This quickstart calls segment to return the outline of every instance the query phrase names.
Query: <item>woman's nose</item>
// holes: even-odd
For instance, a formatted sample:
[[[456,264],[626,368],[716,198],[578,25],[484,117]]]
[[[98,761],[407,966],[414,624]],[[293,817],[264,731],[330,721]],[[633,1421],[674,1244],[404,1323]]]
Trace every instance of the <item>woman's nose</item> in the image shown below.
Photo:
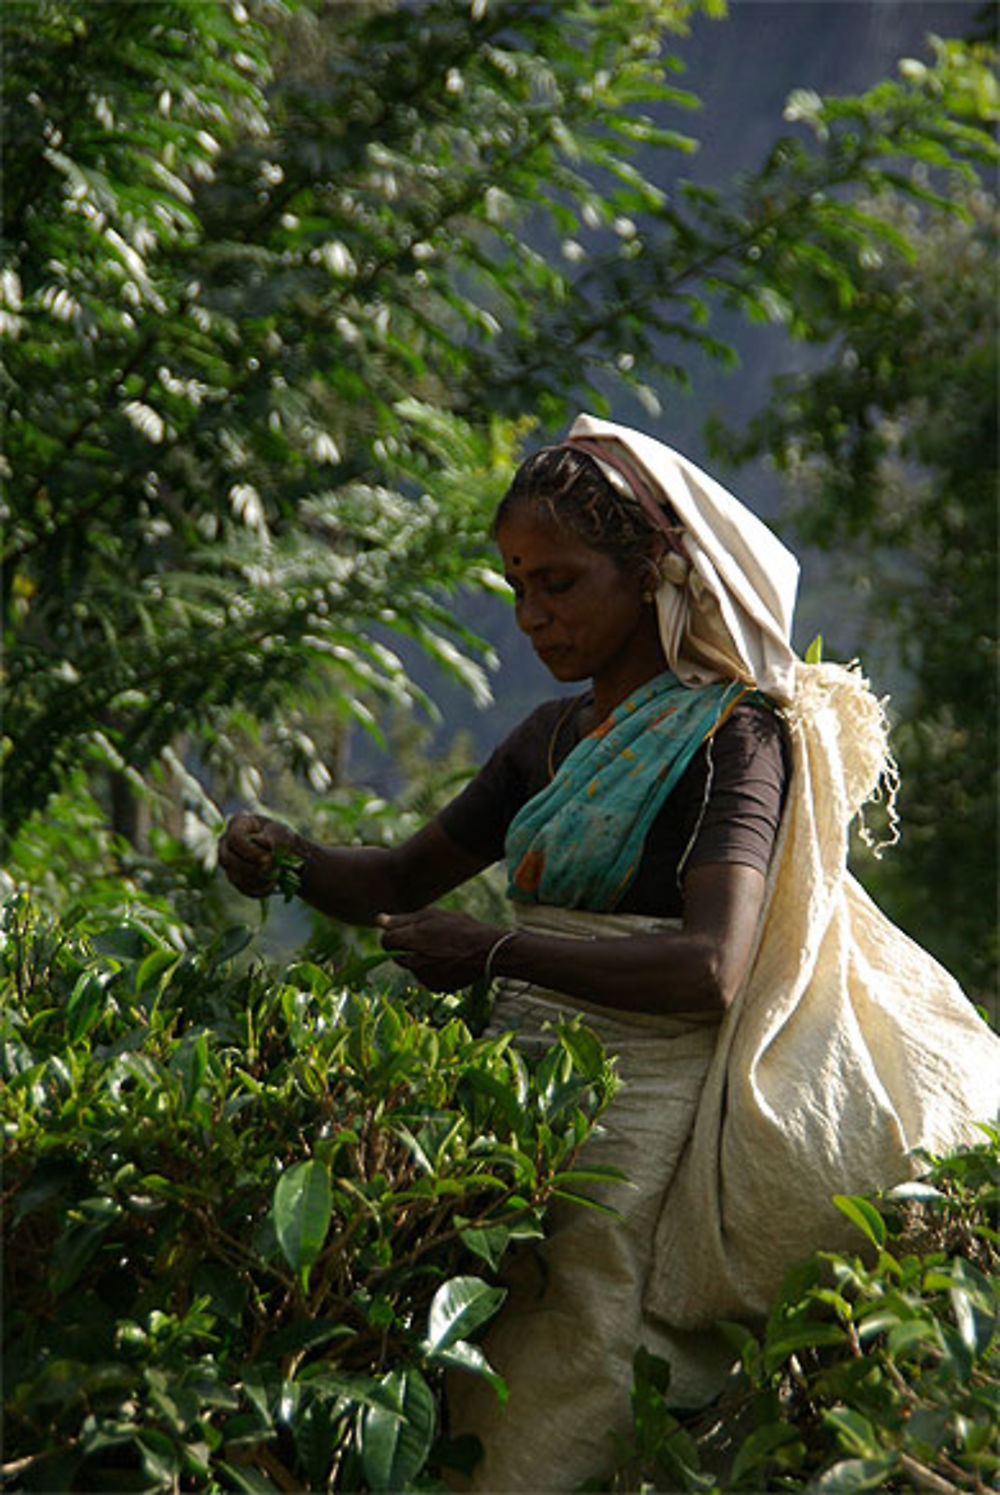
[[[518,600],[515,611],[518,624],[522,631],[529,635],[536,631],[550,620],[550,614],[543,598],[536,596],[532,597],[524,596]]]

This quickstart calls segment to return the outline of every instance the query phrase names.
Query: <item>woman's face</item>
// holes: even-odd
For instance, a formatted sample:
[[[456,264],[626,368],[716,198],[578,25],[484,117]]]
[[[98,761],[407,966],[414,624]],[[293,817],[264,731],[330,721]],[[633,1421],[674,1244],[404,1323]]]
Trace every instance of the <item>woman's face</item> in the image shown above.
[[[568,682],[592,678],[595,684],[621,676],[626,692],[664,667],[652,608],[643,603],[640,567],[627,568],[605,552],[594,549],[569,530],[546,517],[515,509],[499,526],[496,539],[504,562],[505,577],[515,594],[515,613],[519,626],[529,637],[536,653],[557,680]]]

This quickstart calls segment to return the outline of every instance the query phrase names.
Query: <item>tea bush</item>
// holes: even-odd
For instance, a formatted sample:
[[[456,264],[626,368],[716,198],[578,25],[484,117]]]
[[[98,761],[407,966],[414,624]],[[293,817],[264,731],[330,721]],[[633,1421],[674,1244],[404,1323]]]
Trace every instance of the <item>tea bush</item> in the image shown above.
[[[791,1271],[765,1325],[756,1333],[744,1325],[726,1325],[743,1370],[715,1407],[684,1420],[669,1409],[669,1368],[641,1350],[635,1361],[633,1437],[620,1445],[617,1472],[592,1486],[603,1490],[698,1491],[711,1495],[732,1491],[808,1491],[820,1495],[850,1495],[863,1490],[920,1490],[940,1495],[997,1490],[1000,1479],[1000,1258],[997,1207],[1000,1202],[1000,1133],[985,1126],[983,1143],[927,1162],[926,1178],[873,1198],[841,1197],[836,1202],[859,1228],[860,1254],[820,1253]]]
[[[538,1064],[529,1065],[504,1039],[473,1038],[457,999],[425,1000],[421,1012],[384,992],[356,989],[306,960],[275,973],[245,959],[249,930],[232,927],[200,947],[159,902],[138,900],[129,912],[64,911],[60,920],[15,893],[7,902],[3,928],[0,1110],[4,1124],[4,1488],[11,1491],[249,1491],[433,1488],[447,1462],[460,1464],[474,1451],[449,1444],[441,1415],[443,1375],[454,1368],[488,1377],[505,1394],[474,1339],[502,1301],[496,1270],[511,1243],[541,1234],[546,1201],[587,1188],[576,1154],[613,1088],[613,1073],[597,1041],[584,1028],[564,1027]]]
[[[16,870],[35,893],[10,892],[0,918],[0,1115],[3,1125],[4,1491],[180,1492],[440,1489],[445,1469],[467,1467],[477,1450],[449,1441],[441,1386],[447,1370],[483,1375],[506,1394],[475,1341],[503,1300],[497,1271],[508,1249],[542,1235],[546,1202],[587,1188],[576,1154],[613,1090],[613,1068],[585,1028],[563,1027],[542,1061],[530,1064],[504,1039],[474,1037],[484,993],[445,998],[371,985],[373,959],[344,947],[336,972],[305,959],[274,969],[252,956],[250,928],[220,927],[196,885],[185,895],[107,846],[88,817],[64,815],[21,851]],[[670,1407],[669,1368],[641,1350],[636,1357],[633,1434],[591,1489],[725,1491],[986,1490],[1000,1481],[1000,1134],[987,1130],[981,1145],[928,1163],[924,1180],[877,1198],[839,1201],[860,1230],[858,1255],[821,1253],[792,1272],[766,1324],[727,1326],[742,1371],[713,1408],[682,1418]],[[61,856],[41,858],[58,833]]]

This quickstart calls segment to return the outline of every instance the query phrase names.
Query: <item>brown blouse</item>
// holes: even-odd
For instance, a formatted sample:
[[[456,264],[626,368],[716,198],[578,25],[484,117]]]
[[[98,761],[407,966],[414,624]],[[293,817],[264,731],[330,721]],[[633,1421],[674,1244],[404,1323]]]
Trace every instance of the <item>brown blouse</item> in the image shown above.
[[[764,703],[745,701],[735,708],[710,741],[700,748],[653,823],[635,876],[617,906],[617,911],[678,918],[683,912],[681,884],[684,871],[708,863],[740,863],[766,872],[778,829],[788,773],[784,733],[778,715]],[[503,741],[459,795],[439,813],[439,821],[449,838],[471,853],[494,862],[503,858],[507,828],[520,807],[549,783],[552,774],[580,738],[579,720],[590,693],[572,699],[558,698],[541,704]]]

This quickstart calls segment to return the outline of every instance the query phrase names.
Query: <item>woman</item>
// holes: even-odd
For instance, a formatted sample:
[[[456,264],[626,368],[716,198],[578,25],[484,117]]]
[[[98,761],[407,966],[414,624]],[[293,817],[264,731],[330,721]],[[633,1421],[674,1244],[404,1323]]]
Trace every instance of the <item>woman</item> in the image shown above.
[[[789,1261],[832,1238],[831,1193],[895,1182],[908,1174],[907,1149],[962,1141],[1000,1091],[995,1043],[945,973],[893,929],[906,951],[902,994],[850,972],[850,953],[885,943],[885,922],[858,942],[859,894],[843,868],[846,827],[887,766],[882,712],[855,673],[800,665],[789,642],[798,565],[768,530],[717,483],[661,443],[622,427],[580,416],[563,445],[542,450],[520,468],[493,526],[521,627],[556,680],[591,683],[585,694],[546,703],[513,733],[458,798],[402,847],[321,849],[262,816],[236,816],[221,843],[220,860],[232,882],[251,896],[271,890],[276,849],[303,857],[302,896],[332,918],[382,925],[384,948],[431,989],[457,989],[484,975],[500,978],[493,1023],[536,1048],[560,1013],[580,1013],[618,1058],[622,1087],[589,1148],[591,1161],[622,1168],[631,1184],[604,1189],[621,1218],[582,1208],[555,1210],[541,1279],[521,1273],[487,1348],[511,1389],[505,1413],[485,1386],[471,1383],[455,1395],[455,1428],[473,1427],[486,1445],[476,1489],[565,1490],[610,1464],[613,1432],[628,1425],[631,1357],[641,1341],[671,1361],[673,1401],[694,1404],[714,1394],[727,1363],[709,1330],[713,1317],[762,1311]],[[503,931],[433,907],[434,900],[506,853],[516,928]],[[858,1030],[867,1014],[880,1053],[894,1049],[893,1009],[915,993],[935,1040],[902,1045],[914,1069],[887,1077]],[[938,1083],[943,1033],[947,1098],[928,1107],[923,1086]],[[976,1076],[984,1050],[993,1074]]]

